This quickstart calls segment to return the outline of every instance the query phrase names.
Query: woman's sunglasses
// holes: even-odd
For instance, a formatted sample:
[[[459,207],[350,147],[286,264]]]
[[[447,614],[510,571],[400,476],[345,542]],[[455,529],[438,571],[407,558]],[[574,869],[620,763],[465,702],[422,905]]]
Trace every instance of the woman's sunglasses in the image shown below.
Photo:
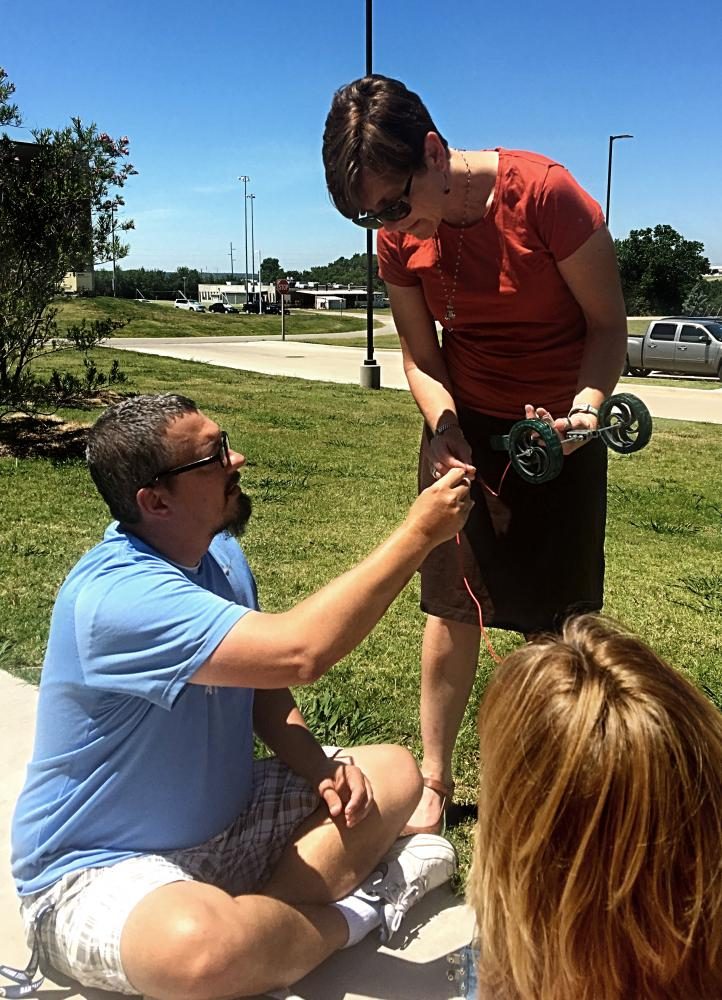
[[[401,196],[386,207],[374,213],[368,213],[355,217],[352,221],[357,225],[365,229],[376,230],[382,228],[386,222],[397,222],[407,217],[411,211],[411,206],[408,200],[414,176],[413,172],[409,177]]]

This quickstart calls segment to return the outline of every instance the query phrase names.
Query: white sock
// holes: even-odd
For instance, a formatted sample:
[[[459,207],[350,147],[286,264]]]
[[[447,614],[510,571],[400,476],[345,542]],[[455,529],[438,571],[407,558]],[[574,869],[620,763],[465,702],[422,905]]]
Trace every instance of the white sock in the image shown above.
[[[382,902],[371,900],[358,889],[356,892],[330,905],[335,907],[340,911],[347,923],[349,931],[349,937],[343,948],[347,948],[356,944],[360,941],[372,930],[380,925],[381,921],[380,909]]]

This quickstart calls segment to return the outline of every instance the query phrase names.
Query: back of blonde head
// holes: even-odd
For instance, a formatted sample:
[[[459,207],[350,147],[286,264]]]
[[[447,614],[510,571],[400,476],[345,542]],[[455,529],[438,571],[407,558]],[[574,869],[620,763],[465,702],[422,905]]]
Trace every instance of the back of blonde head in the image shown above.
[[[560,638],[543,639],[518,649],[503,662],[489,686],[479,714],[481,773],[477,835],[468,896],[478,918],[481,952],[480,981],[494,1000],[709,1000],[722,996],[722,716],[698,690],[636,638],[599,617],[585,616],[569,621]]]

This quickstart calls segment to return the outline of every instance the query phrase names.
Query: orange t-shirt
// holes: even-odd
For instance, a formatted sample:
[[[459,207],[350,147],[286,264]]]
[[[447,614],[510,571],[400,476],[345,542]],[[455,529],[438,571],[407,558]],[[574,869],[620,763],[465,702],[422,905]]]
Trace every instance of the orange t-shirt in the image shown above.
[[[455,298],[453,330],[444,329],[442,349],[457,403],[490,415],[522,418],[524,403],[547,407],[554,416],[565,415],[575,393],[586,330],[583,313],[555,265],[576,251],[604,222],[602,210],[563,166],[536,153],[499,149],[499,163],[492,204],[485,217],[465,229]],[[379,230],[377,245],[379,274],[388,284],[421,287],[431,313],[442,325],[453,280],[460,229],[442,222],[437,230],[444,284],[439,274],[437,240]]]

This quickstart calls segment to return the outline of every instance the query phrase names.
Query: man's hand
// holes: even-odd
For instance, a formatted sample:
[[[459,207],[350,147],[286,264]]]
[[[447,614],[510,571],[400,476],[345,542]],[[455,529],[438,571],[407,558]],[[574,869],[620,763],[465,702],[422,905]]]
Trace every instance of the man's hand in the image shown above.
[[[453,537],[462,530],[474,503],[470,494],[471,480],[475,474],[475,469],[470,465],[462,468],[453,468],[442,477],[421,492],[414,502],[407,516],[406,523],[417,528],[436,545]]]
[[[374,800],[373,793],[369,780],[355,764],[350,756],[328,758],[321,766],[316,785],[319,794],[326,804],[332,820],[342,818],[348,828],[355,826],[365,818],[371,809]]]
[[[569,417],[553,418],[549,411],[544,408],[525,404],[525,418],[542,420],[555,430],[563,445],[563,451],[566,456],[584,445],[587,441],[565,441],[565,434],[571,430],[596,430],[598,426],[598,418],[590,413],[576,413]]]

